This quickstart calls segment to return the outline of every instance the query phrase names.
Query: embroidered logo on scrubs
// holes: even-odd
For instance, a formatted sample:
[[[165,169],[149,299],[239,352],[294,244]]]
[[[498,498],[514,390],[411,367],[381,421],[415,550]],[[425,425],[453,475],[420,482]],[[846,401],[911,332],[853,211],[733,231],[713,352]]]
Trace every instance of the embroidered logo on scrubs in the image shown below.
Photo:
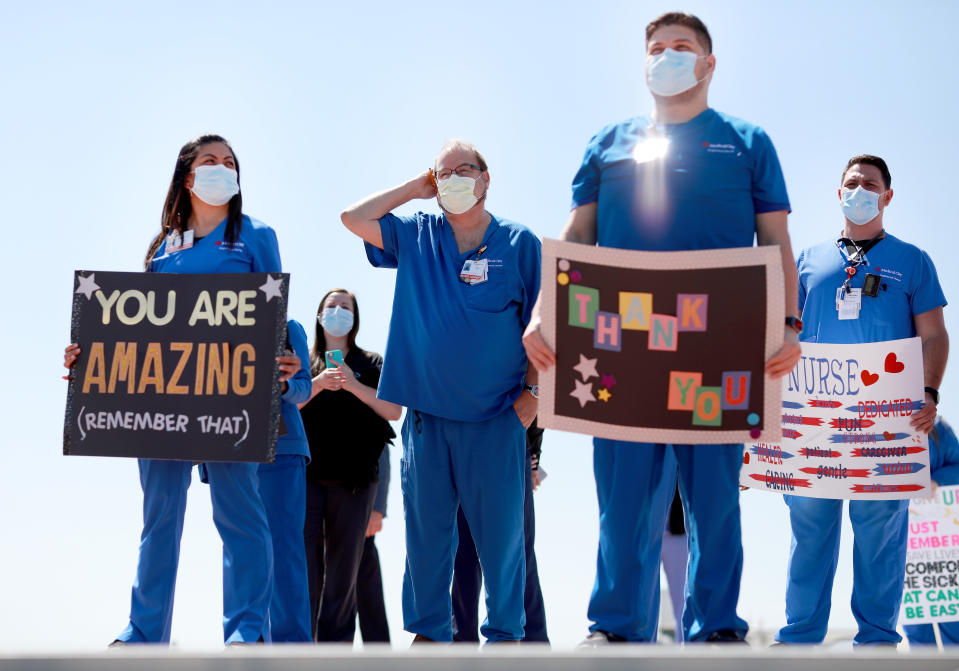
[[[222,251],[233,252],[242,252],[246,244],[241,241],[236,241],[232,243],[224,241],[216,241],[216,247]]]
[[[903,274],[900,272],[892,269],[884,268],[877,266],[875,268],[875,272],[879,273],[883,278],[895,280],[898,282],[903,282]]]
[[[735,145],[726,143],[711,143],[705,140],[702,145],[708,153],[733,154],[738,154],[740,153]]]

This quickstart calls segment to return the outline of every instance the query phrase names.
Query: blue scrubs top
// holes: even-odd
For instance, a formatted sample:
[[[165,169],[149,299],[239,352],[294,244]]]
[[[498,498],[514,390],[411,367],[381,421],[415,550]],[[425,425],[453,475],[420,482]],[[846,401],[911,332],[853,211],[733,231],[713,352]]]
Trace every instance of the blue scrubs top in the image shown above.
[[[281,263],[277,239],[273,228],[244,214],[239,234],[235,242],[229,243],[224,240],[227,220],[225,219],[209,234],[194,242],[192,247],[166,254],[166,240],[162,243],[149,265],[149,271],[165,273],[234,273],[281,272]],[[277,454],[305,455],[309,460],[309,451],[296,403],[304,391],[304,376],[306,398],[309,397],[311,380],[308,367],[309,355],[305,333],[298,323],[290,321],[288,325],[291,343],[297,354],[307,364],[289,382],[289,388],[282,398],[281,408],[288,433],[277,441]],[[288,411],[287,405],[292,405],[292,414]],[[297,347],[298,340],[302,340],[301,347]],[[297,435],[297,422],[300,430]]]
[[[941,416],[936,419],[933,431],[929,435],[930,476],[941,486],[953,486],[959,484],[959,441],[950,425]]]
[[[388,214],[379,220],[384,249],[366,243],[367,256],[374,267],[397,268],[393,308],[378,397],[443,418],[474,422],[491,419],[510,406],[521,393],[528,362],[521,340],[539,290],[541,246],[537,237],[523,225],[493,217],[480,246],[461,255],[446,217],[419,212],[408,218]],[[488,261],[488,281],[473,285],[460,281],[459,274],[466,259],[475,259],[484,244],[488,248],[478,257]]]
[[[295,353],[301,362],[301,367],[292,378],[287,381],[288,389],[281,397],[281,411],[287,433],[277,438],[276,455],[296,455],[305,457],[305,463],[310,462],[310,452],[303,422],[297,404],[306,402],[310,399],[312,380],[310,372],[310,356],[305,329],[296,320],[289,320],[287,324],[289,342]]]
[[[166,240],[161,244],[149,266],[149,271],[169,273],[244,273],[281,272],[281,264],[277,238],[272,228],[243,214],[239,235],[234,243],[229,243],[224,240],[227,220],[225,219],[210,233],[194,243],[192,247],[166,254]]]
[[[916,336],[914,316],[947,304],[933,263],[924,251],[887,233],[866,255],[867,263],[860,265],[850,284],[851,288],[862,288],[867,273],[879,274],[882,283],[877,297],[862,296],[859,319],[839,320],[836,305],[836,292],[845,280],[848,261],[833,239],[802,250],[797,263],[799,279],[799,307],[804,325],[800,339],[807,342],[844,343],[878,342]]]
[[[773,144],[761,128],[709,108],[685,124],[661,124],[656,131],[650,118],[638,117],[601,129],[589,142],[582,164],[573,181],[572,209],[597,202],[597,234],[599,246],[652,251],[691,250],[753,246],[756,214],[790,209],[784,179]],[[669,138],[665,155],[657,155],[656,147],[663,144],[656,136]]]

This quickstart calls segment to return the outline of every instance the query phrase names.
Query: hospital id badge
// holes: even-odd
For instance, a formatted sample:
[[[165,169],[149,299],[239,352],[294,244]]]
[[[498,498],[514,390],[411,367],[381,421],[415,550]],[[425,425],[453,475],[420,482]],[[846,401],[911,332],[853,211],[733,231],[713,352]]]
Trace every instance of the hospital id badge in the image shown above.
[[[181,235],[179,232],[168,235],[166,239],[165,253],[172,253],[191,248],[194,242],[194,230],[188,230]]]
[[[850,289],[847,291],[841,287],[837,289],[836,300],[836,304],[839,320],[853,320],[858,319],[861,306],[861,298],[862,292],[861,288]]]
[[[472,267],[470,284],[473,285],[482,283],[488,281],[488,263],[487,259],[481,259],[473,262]]]
[[[471,283],[474,276],[472,270],[474,261],[468,258],[464,263],[464,264],[459,274],[459,278],[462,282],[467,283]]]

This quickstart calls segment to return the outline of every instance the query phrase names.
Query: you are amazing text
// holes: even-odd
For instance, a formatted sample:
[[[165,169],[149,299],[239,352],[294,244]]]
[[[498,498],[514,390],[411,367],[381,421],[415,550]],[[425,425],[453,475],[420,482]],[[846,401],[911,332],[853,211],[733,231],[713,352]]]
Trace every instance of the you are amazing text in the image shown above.
[[[251,342],[203,342],[183,340],[162,343],[118,340],[113,342],[94,341],[88,345],[81,380],[82,393],[114,394],[121,390],[127,394],[216,395],[247,396],[255,386],[256,349]],[[173,321],[177,308],[177,294],[172,289],[166,293],[165,304],[159,305],[157,292],[131,289],[124,291],[114,290],[108,295],[101,291],[94,294],[101,308],[101,324],[117,323],[133,327],[145,322],[161,328]],[[213,292],[203,290],[198,293],[186,322],[189,327],[254,326],[256,290],[221,290]]]

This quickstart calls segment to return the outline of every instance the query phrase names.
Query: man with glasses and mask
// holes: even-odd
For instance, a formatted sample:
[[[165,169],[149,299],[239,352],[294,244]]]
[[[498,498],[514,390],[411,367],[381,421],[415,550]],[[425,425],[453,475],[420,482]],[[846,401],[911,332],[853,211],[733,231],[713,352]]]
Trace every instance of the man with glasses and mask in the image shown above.
[[[796,311],[796,273],[787,227],[789,204],[781,168],[771,141],[760,128],[707,107],[707,92],[716,63],[708,30],[696,16],[668,12],[646,26],[646,81],[655,101],[654,113],[605,127],[588,143],[585,158],[573,181],[572,212],[561,239],[624,249],[659,251],[711,249],[753,246],[754,236],[760,245],[779,245],[785,276],[788,333],[780,351],[767,362],[766,375],[775,380],[791,370],[799,357]],[[743,445],[671,445],[635,443],[597,438],[594,442],[594,467],[600,514],[600,534],[596,579],[587,614],[593,622],[585,646],[619,641],[646,642],[655,640],[658,620],[660,554],[667,512],[675,491],[677,472],[688,525],[689,555],[682,636],[686,642],[743,642],[748,626],[736,613],[743,564],[738,486]],[[528,356],[541,371],[555,364],[555,357],[539,333],[538,309],[524,335]]]
[[[948,354],[948,337],[943,320],[944,295],[933,263],[924,251],[884,231],[883,216],[892,199],[891,175],[885,161],[877,156],[862,155],[851,158],[844,169],[838,194],[845,222],[840,236],[803,250],[798,258],[799,302],[803,325],[801,341],[825,343],[869,343],[920,336],[922,343],[925,383],[925,406],[910,419],[914,429],[928,433],[936,420],[938,393]],[[859,627],[854,645],[896,645],[902,639],[895,629],[904,588],[908,500],[853,500],[849,502],[849,515],[855,537],[853,553],[854,581],[851,606]],[[822,643],[827,631],[833,580],[838,559],[843,500],[786,496],[793,533],[786,596],[787,625],[778,632],[776,640],[785,644]]]
[[[526,227],[491,215],[484,207],[491,179],[485,160],[472,144],[460,140],[446,142],[431,169],[398,186],[373,194],[347,208],[341,216],[344,226],[365,240],[368,258],[373,266],[397,269],[393,309],[378,396],[408,407],[403,427],[402,487],[406,517],[407,562],[403,588],[404,627],[420,641],[452,642],[450,589],[457,510],[461,505],[473,536],[486,582],[488,618],[480,630],[489,641],[518,641],[524,637],[524,593],[525,569],[523,504],[527,463],[525,433],[537,413],[537,372],[528,364],[521,339],[539,289],[540,241]],[[398,218],[390,212],[409,201],[436,197],[443,214],[418,213]]]

